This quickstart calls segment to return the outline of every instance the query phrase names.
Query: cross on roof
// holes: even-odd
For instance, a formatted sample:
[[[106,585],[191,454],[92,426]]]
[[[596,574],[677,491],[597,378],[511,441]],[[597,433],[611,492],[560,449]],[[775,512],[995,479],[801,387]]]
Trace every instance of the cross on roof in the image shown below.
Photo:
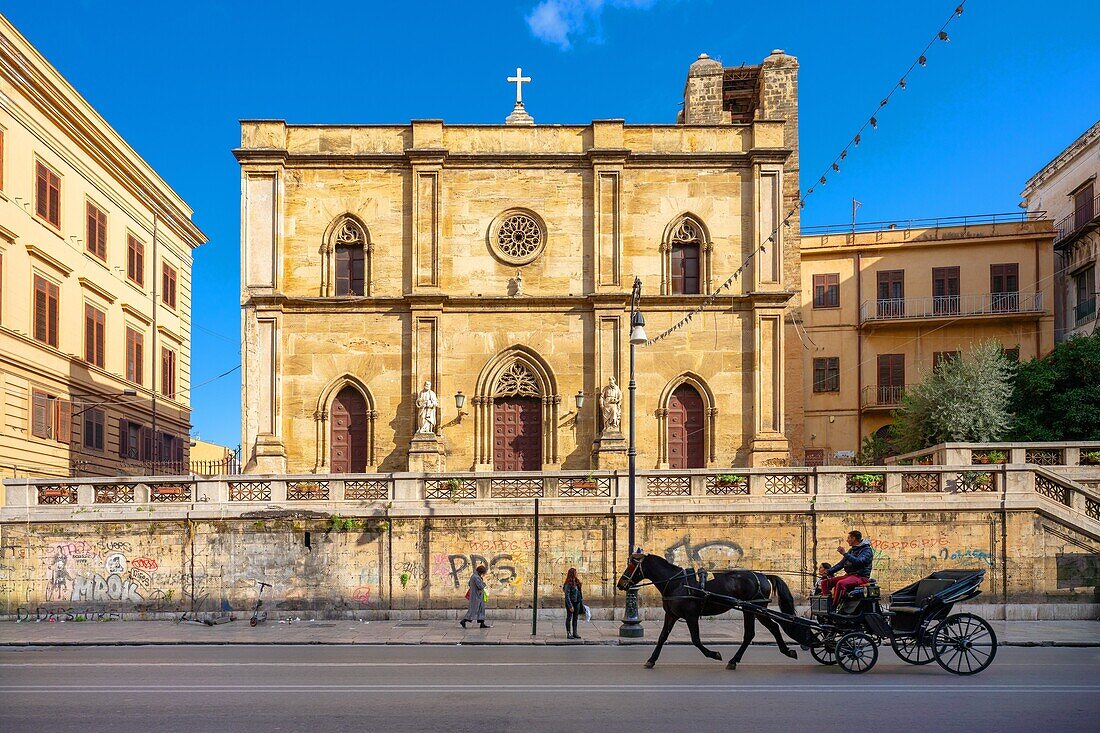
[[[516,76],[507,78],[508,83],[516,83],[516,100],[517,104],[522,104],[522,84],[526,82],[528,83],[532,81],[530,77],[526,77],[522,76],[522,71],[521,67],[517,67]]]

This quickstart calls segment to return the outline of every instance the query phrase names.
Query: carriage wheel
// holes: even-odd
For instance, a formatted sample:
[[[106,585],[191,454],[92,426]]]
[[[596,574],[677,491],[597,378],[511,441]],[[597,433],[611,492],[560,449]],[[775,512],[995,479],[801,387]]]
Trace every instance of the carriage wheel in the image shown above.
[[[860,674],[872,668],[878,659],[878,650],[875,641],[867,634],[860,632],[853,632],[842,637],[836,645],[836,657],[838,665],[847,672],[854,674]]]
[[[926,632],[921,640],[914,636],[893,637],[891,645],[896,655],[905,662],[915,665],[925,665],[931,663],[935,658],[932,638],[933,632]]]
[[[811,646],[810,651],[813,658],[819,663],[823,665],[829,666],[837,664],[836,647],[835,636],[830,635],[821,639],[821,646]]]
[[[982,671],[990,665],[996,655],[997,641],[994,629],[983,619],[971,613],[961,613],[949,617],[939,625],[935,632],[932,644],[936,662],[947,671],[960,675],[971,675]]]

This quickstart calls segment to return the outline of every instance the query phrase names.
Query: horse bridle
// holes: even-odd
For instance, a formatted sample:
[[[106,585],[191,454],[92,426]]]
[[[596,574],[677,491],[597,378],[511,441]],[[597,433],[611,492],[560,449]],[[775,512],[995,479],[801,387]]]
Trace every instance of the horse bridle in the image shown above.
[[[620,576],[619,583],[625,579],[632,587],[643,587],[647,585],[651,585],[658,588],[663,594],[668,584],[682,577],[687,577],[687,568],[683,568],[676,574],[661,581],[656,581],[647,579],[643,582],[635,582],[633,578],[635,574],[641,567],[641,563],[645,556],[646,555],[632,555],[625,570]]]

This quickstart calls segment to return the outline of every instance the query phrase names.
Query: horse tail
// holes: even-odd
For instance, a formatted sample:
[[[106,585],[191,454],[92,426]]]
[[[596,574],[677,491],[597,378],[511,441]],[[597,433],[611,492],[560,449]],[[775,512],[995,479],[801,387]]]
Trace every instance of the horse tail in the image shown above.
[[[788,586],[779,576],[773,575],[766,575],[766,577],[772,585],[778,598],[780,610],[783,614],[793,615],[795,612],[795,606],[793,596]]]
[[[775,575],[765,575],[773,587],[779,602],[780,612],[788,616],[795,616],[795,606],[793,596],[788,586],[783,579]],[[791,638],[802,644],[809,645],[814,639],[813,633],[804,625],[797,622],[778,620],[779,624]]]

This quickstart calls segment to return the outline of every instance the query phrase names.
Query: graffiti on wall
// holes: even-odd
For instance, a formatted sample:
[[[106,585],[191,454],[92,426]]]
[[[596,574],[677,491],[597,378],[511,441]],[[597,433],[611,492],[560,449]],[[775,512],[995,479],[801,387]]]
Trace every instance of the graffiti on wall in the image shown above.
[[[719,570],[736,568],[744,556],[744,551],[737,543],[725,540],[711,540],[693,543],[690,536],[686,536],[677,542],[665,548],[663,554],[666,560],[681,567],[699,567],[711,570]]]

